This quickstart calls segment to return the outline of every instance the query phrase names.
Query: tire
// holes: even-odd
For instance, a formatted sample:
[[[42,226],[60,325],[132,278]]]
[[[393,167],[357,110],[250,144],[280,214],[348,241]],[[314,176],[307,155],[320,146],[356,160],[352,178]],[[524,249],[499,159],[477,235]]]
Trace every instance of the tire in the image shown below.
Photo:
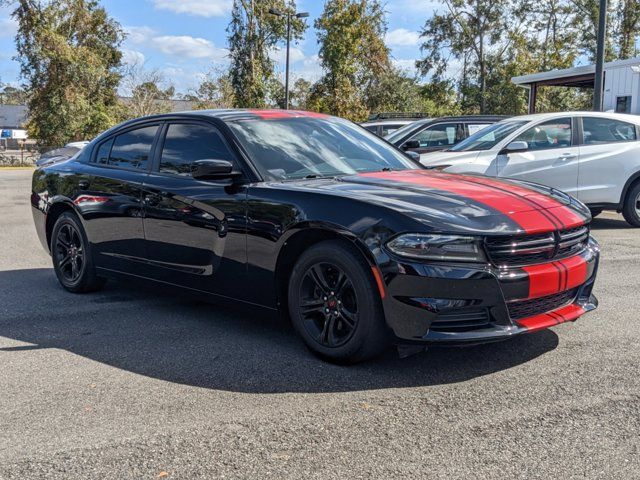
[[[61,285],[67,290],[74,293],[82,293],[100,290],[104,286],[105,280],[97,276],[93,262],[89,243],[81,223],[76,215],[70,212],[63,212],[56,221],[52,231],[51,240],[51,252],[54,270]]]
[[[590,212],[593,219],[594,218],[601,214],[603,210],[604,209],[598,208],[590,208]]]
[[[343,241],[332,240],[319,243],[311,247],[300,256],[291,273],[288,290],[288,303],[290,316],[294,327],[309,349],[324,360],[342,364],[352,364],[378,356],[389,346],[392,336],[386,324],[379,292],[370,267],[356,248]]]
[[[635,227],[640,227],[640,182],[636,182],[628,191],[625,200],[622,212],[625,219],[629,224]]]

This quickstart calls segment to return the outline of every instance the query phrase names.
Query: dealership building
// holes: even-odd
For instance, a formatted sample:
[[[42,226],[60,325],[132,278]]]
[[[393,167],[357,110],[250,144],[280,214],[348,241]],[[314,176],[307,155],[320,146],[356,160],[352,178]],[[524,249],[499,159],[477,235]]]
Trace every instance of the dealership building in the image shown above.
[[[640,114],[640,57],[604,63],[604,79],[603,110],[623,113]],[[538,88],[544,86],[554,86],[588,88],[594,88],[595,74],[595,64],[571,68],[537,73],[511,78],[514,84],[521,86],[529,91],[529,113],[535,113],[537,93]]]

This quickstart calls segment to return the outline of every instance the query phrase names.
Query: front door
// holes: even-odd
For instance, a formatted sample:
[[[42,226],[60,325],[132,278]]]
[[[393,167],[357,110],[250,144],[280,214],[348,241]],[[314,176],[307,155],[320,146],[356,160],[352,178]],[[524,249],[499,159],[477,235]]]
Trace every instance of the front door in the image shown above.
[[[200,181],[191,177],[192,165],[200,159],[237,161],[222,136],[214,126],[207,123],[175,122],[164,126],[155,166],[143,184],[144,224],[147,264],[144,275],[155,279],[223,295],[232,294],[246,278],[246,188],[241,184],[228,181]]]
[[[499,154],[496,161],[498,176],[519,179],[550,186],[575,196],[577,192],[579,156],[579,151],[574,141],[574,130],[571,117],[565,117],[540,123],[526,130],[511,141],[523,141],[528,143],[528,149],[522,152],[504,153]]]

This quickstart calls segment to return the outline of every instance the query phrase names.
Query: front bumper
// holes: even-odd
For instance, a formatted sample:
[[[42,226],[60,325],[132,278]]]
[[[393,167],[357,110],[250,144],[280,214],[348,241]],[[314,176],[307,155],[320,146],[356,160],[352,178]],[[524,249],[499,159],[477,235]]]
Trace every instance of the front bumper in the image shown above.
[[[390,258],[381,268],[385,282],[383,305],[387,323],[394,333],[399,343],[415,343],[459,345],[496,341],[574,320],[597,307],[597,300],[592,293],[599,261],[599,245],[590,237],[587,247],[580,253],[568,258],[534,266],[499,268],[489,265],[453,264],[425,264]]]

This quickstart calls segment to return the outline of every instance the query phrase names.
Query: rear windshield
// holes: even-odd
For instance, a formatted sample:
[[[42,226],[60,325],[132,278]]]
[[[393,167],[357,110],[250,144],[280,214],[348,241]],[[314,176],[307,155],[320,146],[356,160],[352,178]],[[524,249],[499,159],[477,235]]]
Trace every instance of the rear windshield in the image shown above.
[[[404,154],[375,135],[350,122],[333,117],[321,118],[300,116],[296,117],[267,119],[253,118],[231,121],[227,123],[249,154],[254,165],[266,179],[283,180],[324,177],[387,170],[400,170],[421,168]]]

